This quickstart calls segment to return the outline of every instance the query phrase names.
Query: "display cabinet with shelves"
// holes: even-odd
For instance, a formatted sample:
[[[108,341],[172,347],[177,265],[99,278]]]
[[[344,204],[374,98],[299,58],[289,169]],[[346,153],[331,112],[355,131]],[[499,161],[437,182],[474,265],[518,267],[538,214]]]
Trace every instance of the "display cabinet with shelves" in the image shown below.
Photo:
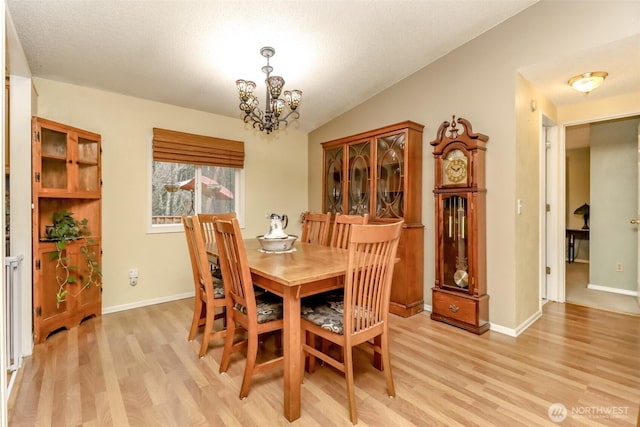
[[[403,230],[398,250],[399,261],[396,265],[391,292],[390,312],[407,317],[424,310],[423,285],[424,229],[421,210],[422,196],[421,192],[422,174],[422,137],[423,125],[407,121],[323,143],[323,212],[357,215],[369,214],[369,223],[383,223],[404,220]]]
[[[61,328],[70,329],[88,318],[101,315],[101,280],[93,282],[90,286],[83,286],[89,274],[87,260],[82,251],[87,251],[99,265],[101,260],[101,138],[99,134],[36,117],[32,121],[32,190],[33,212],[32,224],[33,248],[33,321],[34,343],[41,343],[53,332]],[[47,233],[47,226],[53,225],[54,212],[69,211],[77,221],[86,220],[91,235],[84,235],[76,240],[65,241],[61,256],[67,259],[68,265],[74,266],[73,274],[77,281],[66,283],[67,294],[62,302],[57,299],[61,272],[57,262],[59,249]]]

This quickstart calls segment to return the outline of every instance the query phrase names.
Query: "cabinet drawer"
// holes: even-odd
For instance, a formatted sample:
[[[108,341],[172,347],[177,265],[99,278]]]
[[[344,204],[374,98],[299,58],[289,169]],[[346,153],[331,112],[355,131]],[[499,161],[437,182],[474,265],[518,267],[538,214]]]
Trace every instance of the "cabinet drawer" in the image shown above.
[[[433,292],[433,312],[442,316],[473,325],[477,324],[477,301],[471,298],[463,296],[440,292]]]

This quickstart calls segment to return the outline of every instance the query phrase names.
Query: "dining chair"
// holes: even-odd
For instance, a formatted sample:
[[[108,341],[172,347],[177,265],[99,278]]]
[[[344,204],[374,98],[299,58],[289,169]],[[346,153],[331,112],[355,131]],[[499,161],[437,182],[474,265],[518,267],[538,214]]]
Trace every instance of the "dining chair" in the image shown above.
[[[219,370],[222,374],[227,371],[230,361],[231,354],[247,347],[245,368],[239,397],[243,399],[247,397],[250,388],[252,376],[283,364],[283,356],[277,356],[258,364],[256,362],[260,335],[275,332],[280,332],[283,327],[283,313],[282,298],[267,292],[256,295],[247,259],[247,255],[240,228],[236,218],[229,221],[216,220],[215,225],[215,237],[217,245],[225,292],[228,298],[227,307],[227,333]],[[236,322],[246,333],[246,338],[234,343],[237,327]]]
[[[384,225],[353,225],[349,242],[347,269],[343,296],[341,301],[327,300],[312,307],[303,307],[301,311],[301,331],[306,340],[303,344],[303,360],[300,366],[304,367],[304,357],[309,357],[309,373],[314,371],[316,357],[345,374],[351,423],[357,424],[357,416],[354,384],[353,347],[366,343],[373,347],[374,353],[381,356],[383,370],[385,374],[387,394],[392,397],[396,396],[391,371],[388,330],[388,319],[391,283],[403,221]],[[341,347],[340,359],[317,349],[315,343],[316,335]]]
[[[368,224],[368,214],[360,215],[347,215],[336,212],[332,225],[331,235],[329,242],[329,247],[336,247],[344,249],[348,249],[352,225],[364,225]],[[308,304],[310,300],[312,305],[319,299],[323,299],[327,301],[343,300],[343,288],[339,288],[319,295],[314,295],[304,299],[302,303]],[[322,351],[326,353],[330,352],[330,341],[320,339],[322,347]]]
[[[328,237],[330,225],[331,215],[330,213],[316,213],[306,212],[303,218],[301,242],[313,244],[326,245]]]
[[[345,215],[340,213],[336,213],[333,223],[333,228],[331,233],[331,237],[329,242],[329,246],[347,249],[352,225],[364,225],[368,224],[368,214],[360,215]]]
[[[204,357],[208,349],[209,339],[217,339],[225,337],[226,315],[226,301],[224,287],[222,281],[211,274],[202,228],[196,215],[190,216],[182,215],[182,221],[184,228],[191,261],[195,291],[195,301],[193,317],[188,339],[190,342],[194,339],[199,327],[204,326],[203,335],[198,357]],[[214,330],[214,322],[219,318],[223,319],[223,328],[219,331]],[[220,309],[216,314],[216,309]]]

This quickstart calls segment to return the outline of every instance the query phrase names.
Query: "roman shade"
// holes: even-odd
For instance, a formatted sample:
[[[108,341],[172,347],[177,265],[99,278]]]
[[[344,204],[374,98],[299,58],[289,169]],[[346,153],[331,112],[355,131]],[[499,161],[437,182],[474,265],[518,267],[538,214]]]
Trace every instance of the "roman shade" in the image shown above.
[[[238,168],[244,168],[244,142],[193,134],[157,128],[153,128],[153,160],[155,161],[214,166]]]

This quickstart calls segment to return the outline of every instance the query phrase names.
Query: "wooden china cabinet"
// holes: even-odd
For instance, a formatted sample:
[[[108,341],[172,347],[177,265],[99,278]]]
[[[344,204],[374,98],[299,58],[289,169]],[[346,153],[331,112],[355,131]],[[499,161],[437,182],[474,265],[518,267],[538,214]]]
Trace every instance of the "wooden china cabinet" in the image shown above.
[[[444,322],[478,334],[486,332],[489,328],[488,296],[486,290],[486,215],[485,160],[487,135],[473,133],[471,125],[466,119],[454,117],[452,122],[444,121],[438,130],[436,139],[431,143],[435,160],[435,216],[436,246],[435,285],[432,291],[432,319]]]
[[[35,344],[44,341],[51,332],[61,328],[68,329],[81,323],[84,319],[101,315],[101,280],[83,289],[81,288],[90,270],[83,253],[86,249],[101,266],[101,137],[97,134],[34,116],[32,122],[32,191],[33,215],[32,219],[33,257],[33,323]],[[70,266],[78,266],[70,272],[78,280],[67,284],[67,295],[62,302],[57,302],[58,282],[63,273],[58,265],[56,242],[47,235],[47,226],[53,225],[53,213],[69,211],[78,222],[86,217],[91,235],[67,243],[62,253]]]
[[[399,262],[395,266],[391,295],[390,312],[407,317],[424,310],[423,286],[424,227],[421,222],[422,144],[423,125],[408,121],[323,143],[323,212],[357,215],[369,214],[369,223],[385,223],[404,219],[403,229],[398,249]]]

